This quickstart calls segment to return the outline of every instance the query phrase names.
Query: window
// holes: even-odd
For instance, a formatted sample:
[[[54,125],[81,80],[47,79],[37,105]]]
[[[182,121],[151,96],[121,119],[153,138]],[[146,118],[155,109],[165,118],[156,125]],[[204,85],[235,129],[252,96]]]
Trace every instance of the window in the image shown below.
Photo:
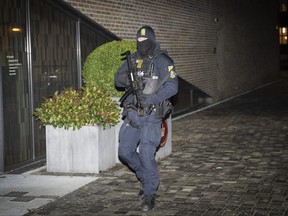
[[[286,45],[288,44],[287,41],[287,35],[288,37],[287,32],[287,27],[282,27],[280,28],[279,29],[280,44],[281,45]]]
[[[281,3],[280,6],[280,12],[287,12],[287,3]]]

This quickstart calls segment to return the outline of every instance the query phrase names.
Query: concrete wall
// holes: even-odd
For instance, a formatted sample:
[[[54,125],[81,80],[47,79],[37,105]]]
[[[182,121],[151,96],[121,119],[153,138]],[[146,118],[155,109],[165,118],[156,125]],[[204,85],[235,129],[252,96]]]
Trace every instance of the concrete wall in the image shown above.
[[[159,1],[145,0],[140,1],[130,0],[65,0],[71,5],[89,17],[121,38],[128,40],[135,40],[136,31],[144,24],[151,25],[155,30],[157,39],[161,44],[162,48],[166,49],[174,60],[178,74],[183,78],[213,97],[215,102],[257,87],[278,78],[279,74],[279,55],[278,32],[276,28],[278,12],[278,1],[272,0],[179,0],[163,0]]]

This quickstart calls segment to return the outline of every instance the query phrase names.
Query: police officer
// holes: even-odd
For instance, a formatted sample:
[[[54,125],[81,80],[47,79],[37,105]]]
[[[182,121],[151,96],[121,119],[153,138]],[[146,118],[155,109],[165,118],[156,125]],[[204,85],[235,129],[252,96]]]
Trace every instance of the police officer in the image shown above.
[[[130,167],[135,173],[142,186],[138,194],[141,201],[141,207],[143,211],[153,210],[155,203],[155,195],[159,185],[159,177],[157,169],[157,163],[155,159],[156,150],[160,143],[161,137],[161,127],[162,119],[167,113],[171,107],[168,99],[177,93],[178,89],[178,79],[175,72],[174,63],[167,53],[161,50],[159,43],[156,42],[154,30],[149,26],[143,26],[137,32],[137,51],[131,55],[131,63],[135,76],[132,81],[128,73],[128,66],[127,61],[120,67],[115,75],[115,85],[118,87],[125,87],[127,90],[131,88],[131,82],[138,82],[133,86],[137,89],[130,94],[124,101],[124,108],[123,117],[124,121],[119,132],[119,147],[118,152],[120,160],[126,165]]]

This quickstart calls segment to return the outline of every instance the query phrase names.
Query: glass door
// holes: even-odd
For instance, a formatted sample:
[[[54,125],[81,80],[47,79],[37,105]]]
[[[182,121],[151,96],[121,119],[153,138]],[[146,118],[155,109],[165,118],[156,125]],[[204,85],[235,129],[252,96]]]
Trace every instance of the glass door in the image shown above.
[[[3,119],[1,123],[3,127],[4,133],[2,134],[4,146],[4,166],[6,169],[14,165],[33,159],[33,145],[31,137],[31,119],[29,93],[29,86],[27,64],[27,54],[25,50],[26,46],[26,1],[20,0],[0,0],[0,21],[1,25],[0,34],[0,47],[1,51],[0,58],[1,70]]]
[[[70,16],[62,10],[50,2],[35,0],[30,0],[31,22],[31,38],[32,60],[33,90],[33,104],[35,109],[41,106],[42,98],[52,97],[56,91],[61,92],[65,88],[69,87],[78,88],[77,61],[76,30],[76,24],[77,20]],[[39,128],[39,122],[34,120],[34,129],[35,157],[37,158],[46,154],[46,141],[45,128]]]

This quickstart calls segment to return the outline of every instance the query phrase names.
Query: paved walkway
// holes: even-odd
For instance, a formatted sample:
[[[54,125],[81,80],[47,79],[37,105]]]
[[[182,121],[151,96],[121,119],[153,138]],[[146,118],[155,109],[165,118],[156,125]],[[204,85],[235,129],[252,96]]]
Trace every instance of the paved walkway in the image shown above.
[[[29,212],[29,209],[34,209],[44,205],[74,191],[83,186],[97,179],[97,177],[91,175],[89,176],[85,176],[53,175],[45,175],[46,172],[46,167],[41,167],[41,168],[21,174],[8,174],[0,175],[0,216],[21,216]],[[44,175],[41,175],[42,172]]]
[[[182,216],[192,215],[211,216],[215,215],[232,216],[288,215],[288,78],[281,81],[223,103],[173,121],[173,154],[159,162],[159,167],[161,182],[154,211],[146,213],[141,212],[137,196],[139,184],[135,179],[134,175],[121,165],[102,173],[100,178],[73,192],[50,203],[42,208],[32,211],[29,215],[77,216],[114,215],[177,215]]]

